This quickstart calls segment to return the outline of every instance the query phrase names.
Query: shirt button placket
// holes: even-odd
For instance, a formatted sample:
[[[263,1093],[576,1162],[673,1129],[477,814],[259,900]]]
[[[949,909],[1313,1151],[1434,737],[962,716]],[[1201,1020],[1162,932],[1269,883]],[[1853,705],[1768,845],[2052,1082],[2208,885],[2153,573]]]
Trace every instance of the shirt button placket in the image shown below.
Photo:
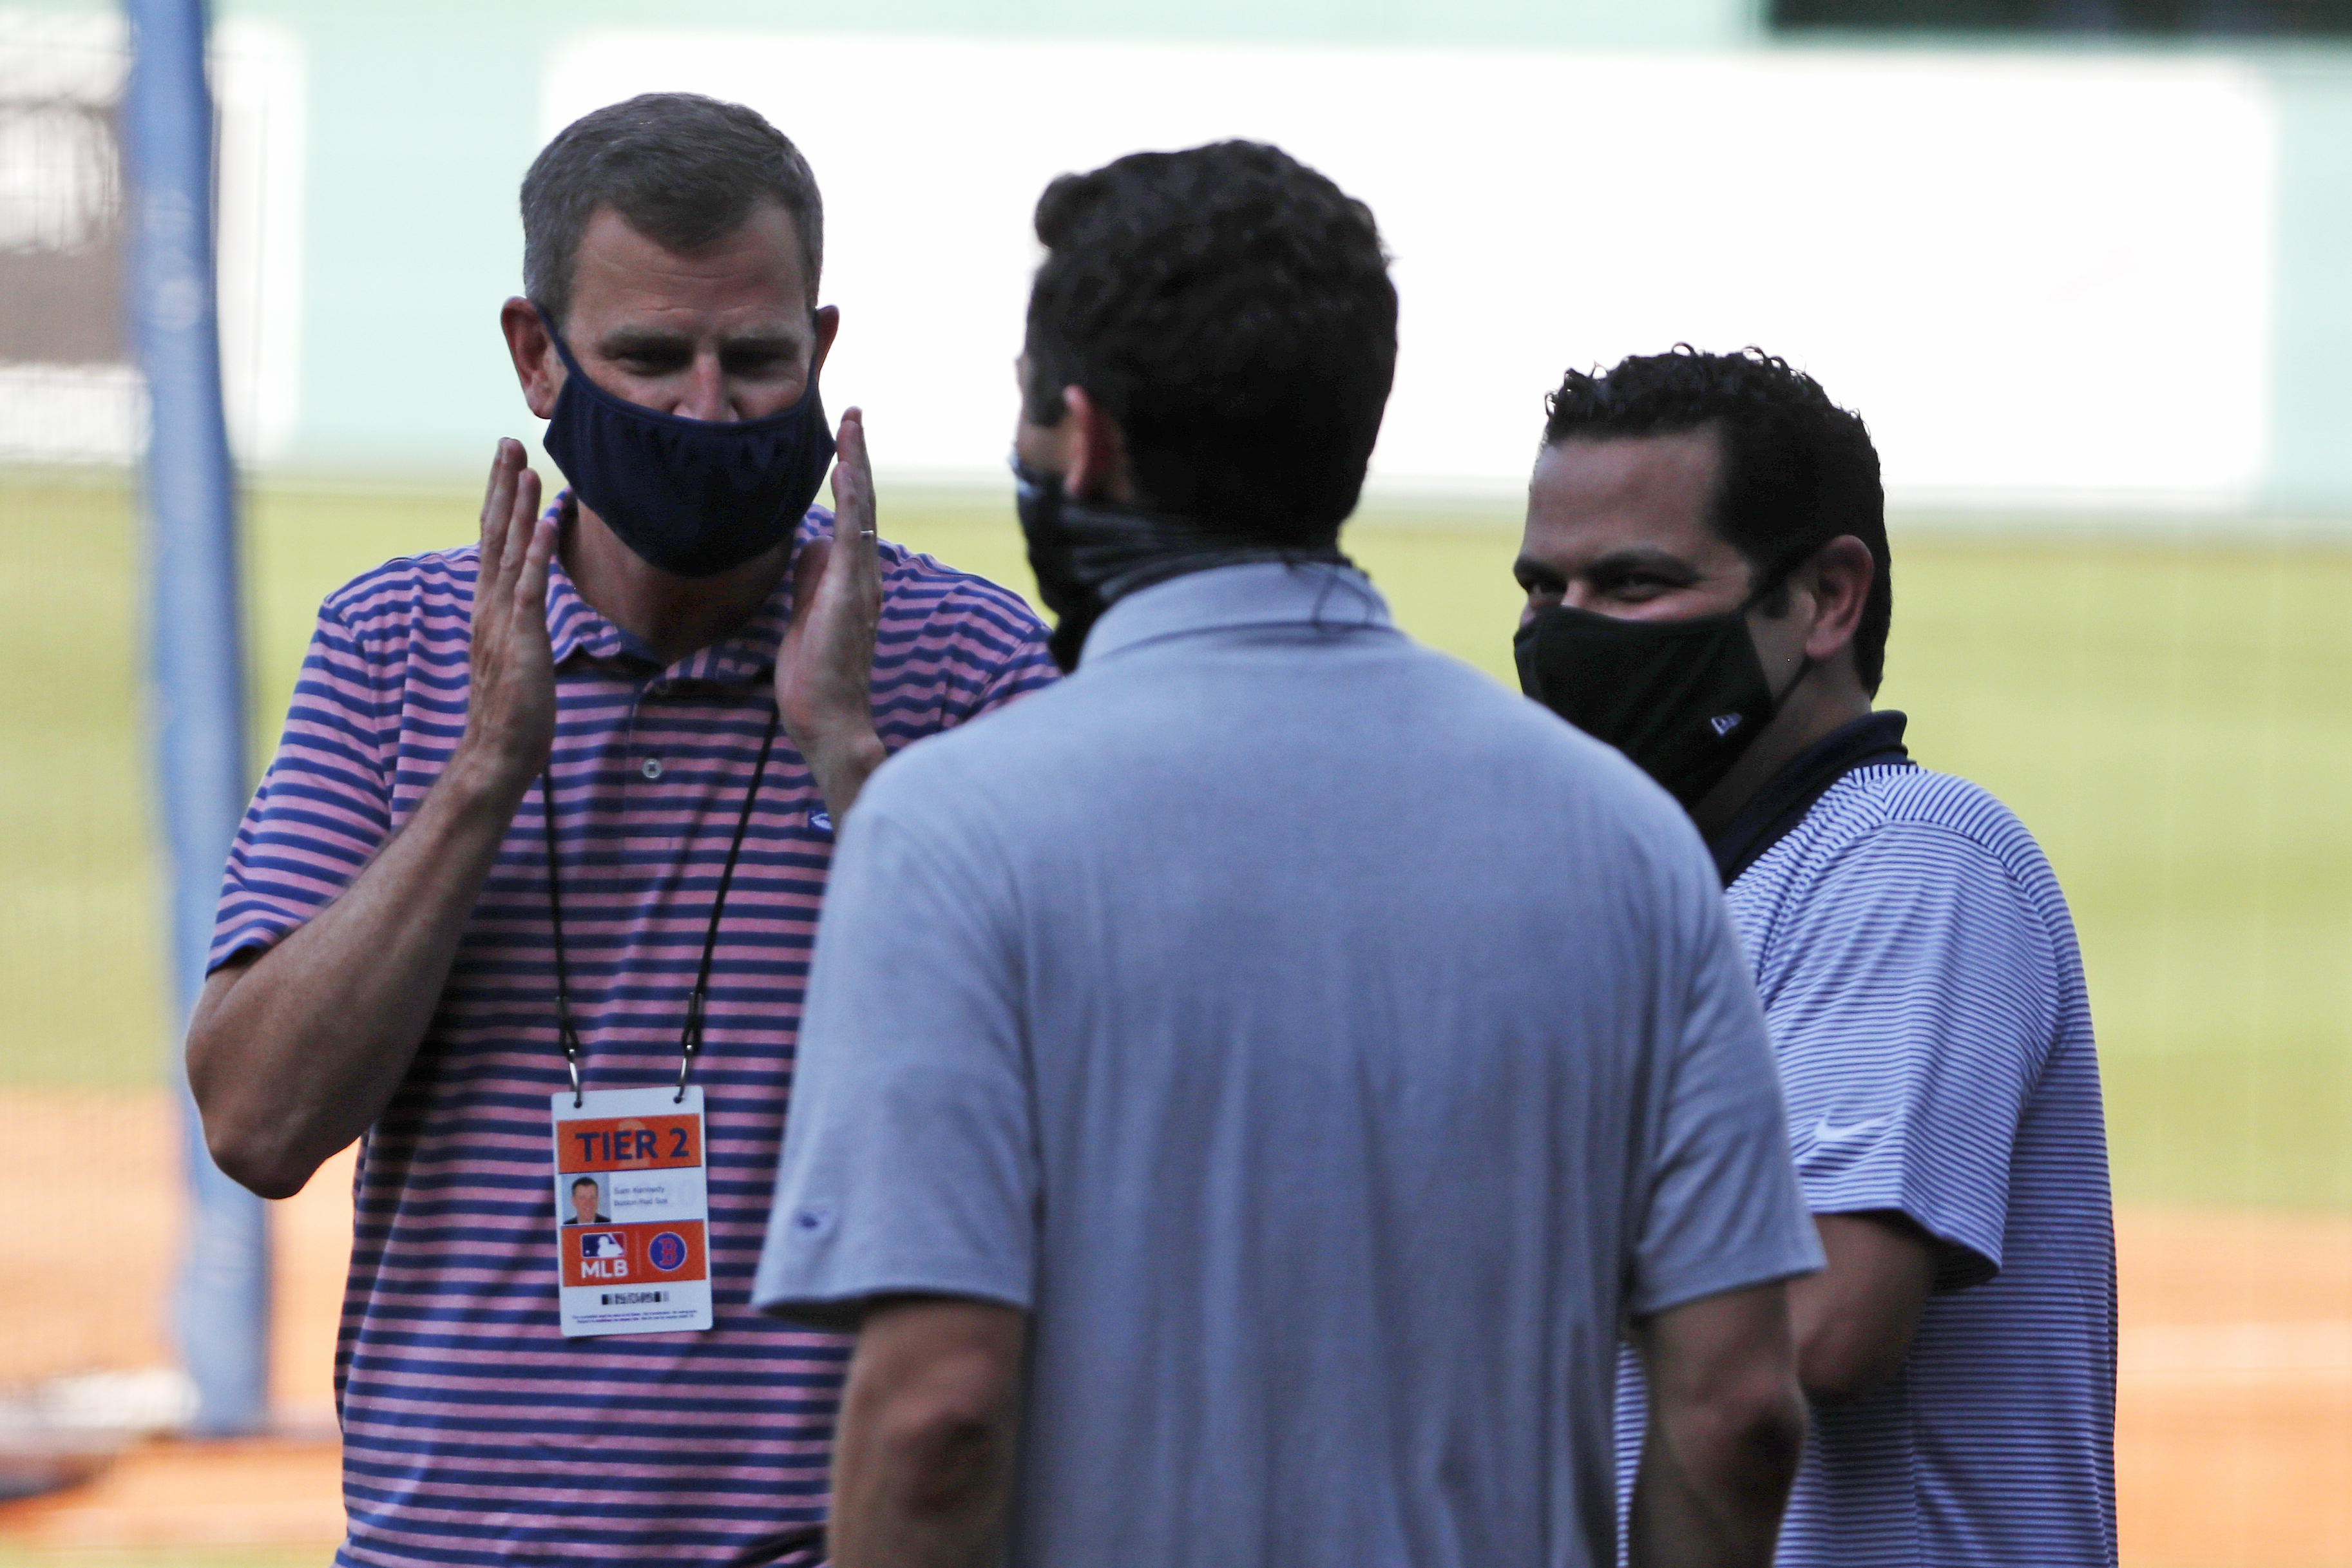
[[[646,700],[666,698],[673,689],[673,682],[666,678],[659,678],[646,683],[641,689],[638,701],[633,705],[631,719],[633,746]],[[657,782],[664,775],[664,763],[658,756],[646,755],[641,757],[637,764],[637,773],[646,782]]]
[[[673,691],[673,683],[665,677],[643,682],[630,709],[627,754],[629,773],[625,790],[625,852],[635,862],[640,895],[650,895],[660,879],[653,868],[670,847],[657,825],[660,792],[656,788],[666,773],[665,761],[651,751],[662,731],[657,715],[664,700]]]

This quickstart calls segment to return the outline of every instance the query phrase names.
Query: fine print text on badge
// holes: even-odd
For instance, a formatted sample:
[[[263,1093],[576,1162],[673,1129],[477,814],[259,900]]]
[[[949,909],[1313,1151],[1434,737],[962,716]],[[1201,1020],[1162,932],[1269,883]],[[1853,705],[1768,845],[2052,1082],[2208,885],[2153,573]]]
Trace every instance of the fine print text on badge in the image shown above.
[[[708,1216],[701,1089],[690,1087],[681,1101],[672,1089],[589,1091],[577,1107],[568,1090],[551,1097],[562,1332],[572,1336],[709,1329],[714,1322],[706,1246]]]

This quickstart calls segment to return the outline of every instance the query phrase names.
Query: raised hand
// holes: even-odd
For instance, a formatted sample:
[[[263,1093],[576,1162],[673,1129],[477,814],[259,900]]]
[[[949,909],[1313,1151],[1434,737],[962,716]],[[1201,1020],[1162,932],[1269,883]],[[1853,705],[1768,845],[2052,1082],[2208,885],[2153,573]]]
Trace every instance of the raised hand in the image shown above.
[[[554,731],[555,706],[551,648],[546,622],[545,597],[556,524],[539,516],[541,489],[539,475],[526,467],[521,444],[509,437],[500,441],[491,468],[481,519],[480,566],[474,601],[467,721],[458,752],[484,771],[487,782],[521,795],[546,763]]]
[[[373,1125],[405,1078],[446,985],[459,942],[521,802],[549,753],[554,727],[554,686],[544,602],[556,526],[538,518],[541,487],[517,441],[499,443],[484,503],[465,732],[449,764],[401,828],[338,898],[265,953],[236,959],[209,977],[190,1027],[187,1061],[210,1144],[225,1171],[257,1193],[279,1198],[299,1191],[321,1162]]]
[[[783,728],[810,766],[836,826],[843,820],[866,778],[885,755],[872,715],[872,672],[882,593],[873,486],[860,409],[851,406],[842,416],[832,481],[835,520],[834,538],[806,542],[795,564],[793,616],[779,649],[775,675],[776,695]]]

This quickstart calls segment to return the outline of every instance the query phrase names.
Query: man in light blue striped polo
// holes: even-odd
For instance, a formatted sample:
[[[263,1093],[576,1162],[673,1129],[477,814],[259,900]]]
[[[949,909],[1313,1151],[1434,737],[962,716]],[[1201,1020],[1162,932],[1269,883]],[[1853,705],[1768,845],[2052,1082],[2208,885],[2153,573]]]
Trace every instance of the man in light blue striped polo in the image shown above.
[[[1679,798],[1709,841],[1757,975],[1787,1100],[1794,1153],[1830,1266],[1790,1287],[1802,1382],[1816,1411],[1776,1561],[1785,1568],[2105,1568],[2116,1562],[2112,1451],[2116,1329],[2114,1252],[2100,1086],[2076,941],[2063,895],[2039,847],[2015,816],[1979,787],[1909,762],[1902,713],[1874,710],[1892,608],[1879,461],[1863,423],[1780,359],[1679,350],[1567,378],[1553,397],[1515,574],[1528,595],[1515,648],[1527,692],[1623,752]],[[1631,1483],[1646,1412],[1641,1368],[1629,1353],[1619,1384],[1620,1492]]]

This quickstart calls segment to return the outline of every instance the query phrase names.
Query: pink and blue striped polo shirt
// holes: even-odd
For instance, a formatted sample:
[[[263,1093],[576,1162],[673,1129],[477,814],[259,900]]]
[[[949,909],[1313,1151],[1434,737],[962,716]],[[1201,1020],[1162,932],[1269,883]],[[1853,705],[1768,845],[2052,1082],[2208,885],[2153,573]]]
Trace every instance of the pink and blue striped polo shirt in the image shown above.
[[[814,1561],[825,1510],[829,1446],[848,1341],[784,1326],[749,1307],[790,1089],[804,977],[833,849],[831,825],[807,767],[779,737],[725,904],[696,1080],[706,1092],[716,1328],[707,1332],[567,1339],[559,1333],[549,1173],[549,1095],[568,1081],[558,1041],[541,787],[527,795],[465,932],[446,989],[406,1080],[363,1142],[356,1181],[356,1229],[337,1363],[349,1531],[339,1563],[405,1565],[580,1562],[727,1564]],[[551,773],[566,943],[587,1086],[613,1089],[676,1082],[681,1028],[717,883],[772,709],[772,660],[791,608],[791,578],[737,636],[667,666],[582,599],[558,563],[547,596],[560,701]],[[419,805],[463,731],[475,549],[392,561],[324,602],[278,751],[235,839],[211,962],[268,948],[332,900]],[[1042,626],[1017,595],[885,542],[885,596],[874,674],[874,713],[889,749],[965,721],[1054,679]],[[831,530],[821,508],[803,523],[803,539]]]

